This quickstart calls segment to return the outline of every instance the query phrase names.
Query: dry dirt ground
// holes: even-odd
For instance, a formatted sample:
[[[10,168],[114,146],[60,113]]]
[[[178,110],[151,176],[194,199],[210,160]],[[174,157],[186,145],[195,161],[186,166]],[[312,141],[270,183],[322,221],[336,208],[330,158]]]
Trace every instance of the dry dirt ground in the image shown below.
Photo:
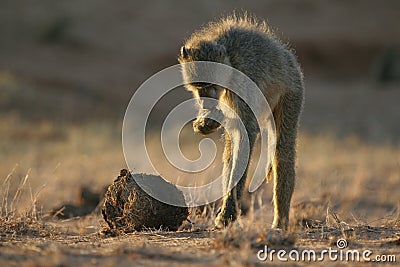
[[[251,266],[270,263],[270,258],[261,262],[256,255],[266,244],[269,249],[302,252],[312,249],[319,253],[326,249],[337,249],[337,239],[346,239],[348,246],[341,252],[373,250],[369,258],[375,260],[378,255],[389,264],[400,261],[400,137],[400,100],[399,69],[400,25],[398,1],[332,1],[328,3],[319,1],[254,1],[250,3],[239,1],[234,4],[206,1],[189,3],[160,1],[139,4],[135,1],[120,1],[118,5],[105,0],[55,2],[51,0],[45,0],[34,4],[30,1],[0,1],[0,264],[7,266],[137,266],[191,265],[208,266]],[[231,227],[222,231],[215,231],[212,224],[216,208],[209,206],[202,210],[194,210],[179,231],[171,232],[154,229],[118,236],[101,234],[105,224],[97,206],[106,186],[116,178],[120,169],[125,167],[121,144],[121,127],[125,109],[135,89],[155,72],[176,63],[176,54],[185,37],[202,24],[233,9],[253,12],[273,25],[280,37],[292,44],[303,67],[306,78],[306,103],[299,135],[296,190],[293,196],[290,231],[267,237],[272,220],[272,185],[266,182],[260,190],[247,198],[247,213]],[[157,147],[159,136],[157,129],[164,113],[190,95],[179,89],[156,108],[152,135],[149,139],[150,152],[163,166],[165,160]],[[198,156],[199,137],[187,130],[181,137],[182,151],[191,158]],[[221,170],[217,161],[213,167],[191,178],[198,181]],[[385,66],[388,55],[394,58],[391,77],[387,78]],[[307,261],[288,261],[289,265],[309,266],[322,262]],[[326,256],[322,264],[330,266],[345,265],[346,261],[332,261]],[[274,253],[274,265],[282,264]],[[70,219],[69,211],[80,212]],[[360,265],[366,262],[362,260],[349,265]]]
[[[98,215],[59,221],[40,219],[36,221],[26,217],[21,219],[9,218],[10,222],[2,221],[0,262],[8,266],[72,266],[76,265],[131,266],[197,265],[202,266],[251,266],[268,263],[282,264],[276,253],[264,260],[258,259],[257,254],[267,246],[270,254],[272,250],[284,250],[288,253],[296,250],[301,256],[304,251],[311,250],[315,251],[315,257],[304,254],[305,260],[291,260],[286,256],[291,265],[307,266],[321,263],[321,251],[330,249],[342,252],[342,256],[334,253],[331,259],[325,254],[324,264],[336,266],[348,262],[352,265],[359,265],[367,261],[361,257],[366,250],[372,251],[367,256],[371,261],[379,260],[394,264],[400,255],[398,249],[400,241],[398,220],[382,220],[377,228],[358,222],[347,223],[338,219],[334,213],[327,216],[327,220],[321,221],[306,218],[298,221],[298,225],[291,228],[291,234],[276,235],[272,240],[266,240],[267,233],[261,212],[266,212],[265,208],[235,223],[231,228],[221,231],[213,230],[209,220],[204,219],[204,215],[196,220],[193,215],[183,229],[177,232],[171,232],[159,230],[148,230],[115,237],[104,235],[100,232],[103,223]],[[349,246],[344,249],[338,249],[337,241],[344,238]],[[359,252],[360,261],[356,260],[358,256],[348,256],[350,260],[346,260],[347,251]]]

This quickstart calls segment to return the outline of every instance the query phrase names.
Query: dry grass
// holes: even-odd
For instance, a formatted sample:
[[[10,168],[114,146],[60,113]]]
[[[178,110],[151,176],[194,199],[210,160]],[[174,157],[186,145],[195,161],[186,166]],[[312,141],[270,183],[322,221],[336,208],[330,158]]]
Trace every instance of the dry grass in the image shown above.
[[[45,167],[40,175],[32,169],[23,175],[20,164],[3,181],[2,187],[1,242],[4,250],[0,254],[0,262],[26,264],[33,261],[37,264],[76,264],[99,263],[106,265],[137,263],[146,265],[163,264],[231,265],[236,266],[257,264],[256,252],[266,245],[274,249],[295,249],[299,251],[312,248],[319,250],[335,246],[337,238],[346,238],[351,249],[372,249],[376,254],[399,255],[400,218],[398,212],[398,165],[393,163],[399,154],[399,147],[369,144],[355,138],[339,139],[333,136],[311,136],[303,133],[300,138],[297,189],[294,196],[290,232],[286,234],[276,234],[272,239],[268,237],[269,226],[272,221],[271,185],[267,184],[258,192],[248,198],[250,210],[229,228],[218,232],[213,229],[216,208],[212,205],[192,210],[188,221],[179,232],[167,232],[160,230],[151,230],[110,238],[99,234],[104,222],[98,213],[85,217],[59,221],[51,218],[43,218],[44,211],[58,203],[76,198],[71,192],[76,191],[83,177],[75,170],[67,172],[59,167],[51,171],[51,175],[69,177],[69,180],[42,180],[41,174],[50,175]],[[102,135],[87,139],[86,147],[101,145],[106,148],[120,145],[103,144],[108,140],[106,131]],[[114,168],[108,167],[115,172],[103,180],[91,180],[93,188],[102,188],[104,184],[110,182],[116,174]],[[77,152],[73,150],[61,158],[69,164],[79,164],[75,157]],[[75,142],[73,138],[68,138],[54,147],[71,147]],[[100,168],[94,168],[95,177],[102,175],[106,168],[99,163]],[[98,166],[98,158],[89,158],[84,164]],[[374,183],[373,176],[384,177],[385,183]],[[335,149],[335,157],[330,157],[329,149]],[[68,136],[79,130],[72,128]],[[114,154],[110,152],[107,158],[112,159]],[[46,262],[40,258],[47,254]],[[85,131],[81,130],[83,139]],[[361,171],[365,168],[371,171]],[[35,187],[31,184],[41,184]]]
[[[42,219],[37,209],[37,198],[40,192],[40,190],[35,193],[31,190],[29,178],[29,171],[20,182],[14,194],[10,194],[10,185],[14,182],[12,178],[16,168],[14,168],[7,176],[4,180],[1,187],[0,194],[1,203],[0,210],[0,229],[2,240],[17,238],[22,236],[27,237],[47,237],[56,233],[52,227],[46,224]],[[19,210],[21,197],[24,192],[29,194],[30,200],[30,206],[23,210]]]

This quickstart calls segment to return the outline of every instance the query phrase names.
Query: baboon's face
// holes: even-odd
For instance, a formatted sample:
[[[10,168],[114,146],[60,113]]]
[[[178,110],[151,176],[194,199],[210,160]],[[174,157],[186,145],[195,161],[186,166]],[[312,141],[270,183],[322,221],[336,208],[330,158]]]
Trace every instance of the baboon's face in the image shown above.
[[[224,89],[216,85],[204,83],[191,83],[188,87],[192,92],[197,101],[199,108],[199,112],[197,118],[193,123],[193,128],[195,132],[205,135],[212,133],[220,127],[220,123],[217,121],[222,121],[223,117],[222,111],[218,108],[218,101]],[[215,120],[211,118],[217,119]]]
[[[225,91],[225,89],[214,84],[199,82],[190,83],[196,76],[195,66],[191,67],[183,67],[182,71],[184,80],[187,81],[186,88],[193,93],[194,97],[198,100],[199,112],[197,118],[193,123],[193,128],[195,132],[205,135],[209,134],[217,130],[222,125],[217,121],[222,121],[224,116],[218,104],[218,103]],[[182,46],[178,60],[181,63],[185,63],[199,61],[206,61],[222,63],[230,65],[226,54],[226,50],[223,45],[213,42],[200,42],[200,43],[189,45],[188,47]]]

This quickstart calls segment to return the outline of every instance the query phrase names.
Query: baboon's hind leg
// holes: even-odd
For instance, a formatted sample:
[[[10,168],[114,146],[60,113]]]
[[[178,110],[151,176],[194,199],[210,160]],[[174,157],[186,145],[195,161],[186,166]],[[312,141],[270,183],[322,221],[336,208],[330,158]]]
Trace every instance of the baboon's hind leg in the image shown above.
[[[296,140],[299,117],[302,107],[303,98],[302,91],[295,92],[297,93],[291,92],[286,94],[281,98],[280,102],[273,112],[277,131],[277,140],[275,158],[273,166],[274,186],[273,191],[274,213],[274,220],[271,228],[280,229],[287,229],[289,221],[289,213],[291,198],[294,190],[295,182],[295,166]]]

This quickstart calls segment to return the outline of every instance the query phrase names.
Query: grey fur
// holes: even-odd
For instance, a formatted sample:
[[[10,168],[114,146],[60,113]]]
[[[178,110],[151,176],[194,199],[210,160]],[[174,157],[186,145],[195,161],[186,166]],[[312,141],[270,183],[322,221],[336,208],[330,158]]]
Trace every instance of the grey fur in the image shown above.
[[[211,61],[229,65],[243,72],[256,83],[266,97],[274,116],[277,132],[277,142],[275,158],[270,175],[274,176],[274,220],[271,228],[280,229],[287,229],[289,221],[289,215],[290,203],[295,183],[295,158],[298,124],[304,101],[304,86],[302,72],[293,53],[276,38],[265,22],[258,22],[255,18],[245,15],[238,17],[234,15],[209,24],[199,31],[192,34],[181,49],[180,55],[178,59],[180,63],[195,61]],[[239,98],[227,89],[213,85],[213,94],[208,94],[210,85],[190,85],[186,87],[192,91],[195,97],[205,96],[217,98],[237,112],[246,127],[251,148],[254,144],[259,133],[257,122],[249,107]],[[240,199],[242,195],[247,173],[247,169],[236,187],[224,196],[221,209],[217,216],[215,223],[217,228],[225,227],[240,214]],[[224,166],[223,171],[225,189],[229,185],[240,148],[241,136],[233,135],[230,139],[229,134],[225,134],[225,147],[223,157]],[[204,114],[211,111],[203,108],[201,100],[199,115],[193,125],[196,132],[207,134],[215,130],[220,125],[205,118]]]

